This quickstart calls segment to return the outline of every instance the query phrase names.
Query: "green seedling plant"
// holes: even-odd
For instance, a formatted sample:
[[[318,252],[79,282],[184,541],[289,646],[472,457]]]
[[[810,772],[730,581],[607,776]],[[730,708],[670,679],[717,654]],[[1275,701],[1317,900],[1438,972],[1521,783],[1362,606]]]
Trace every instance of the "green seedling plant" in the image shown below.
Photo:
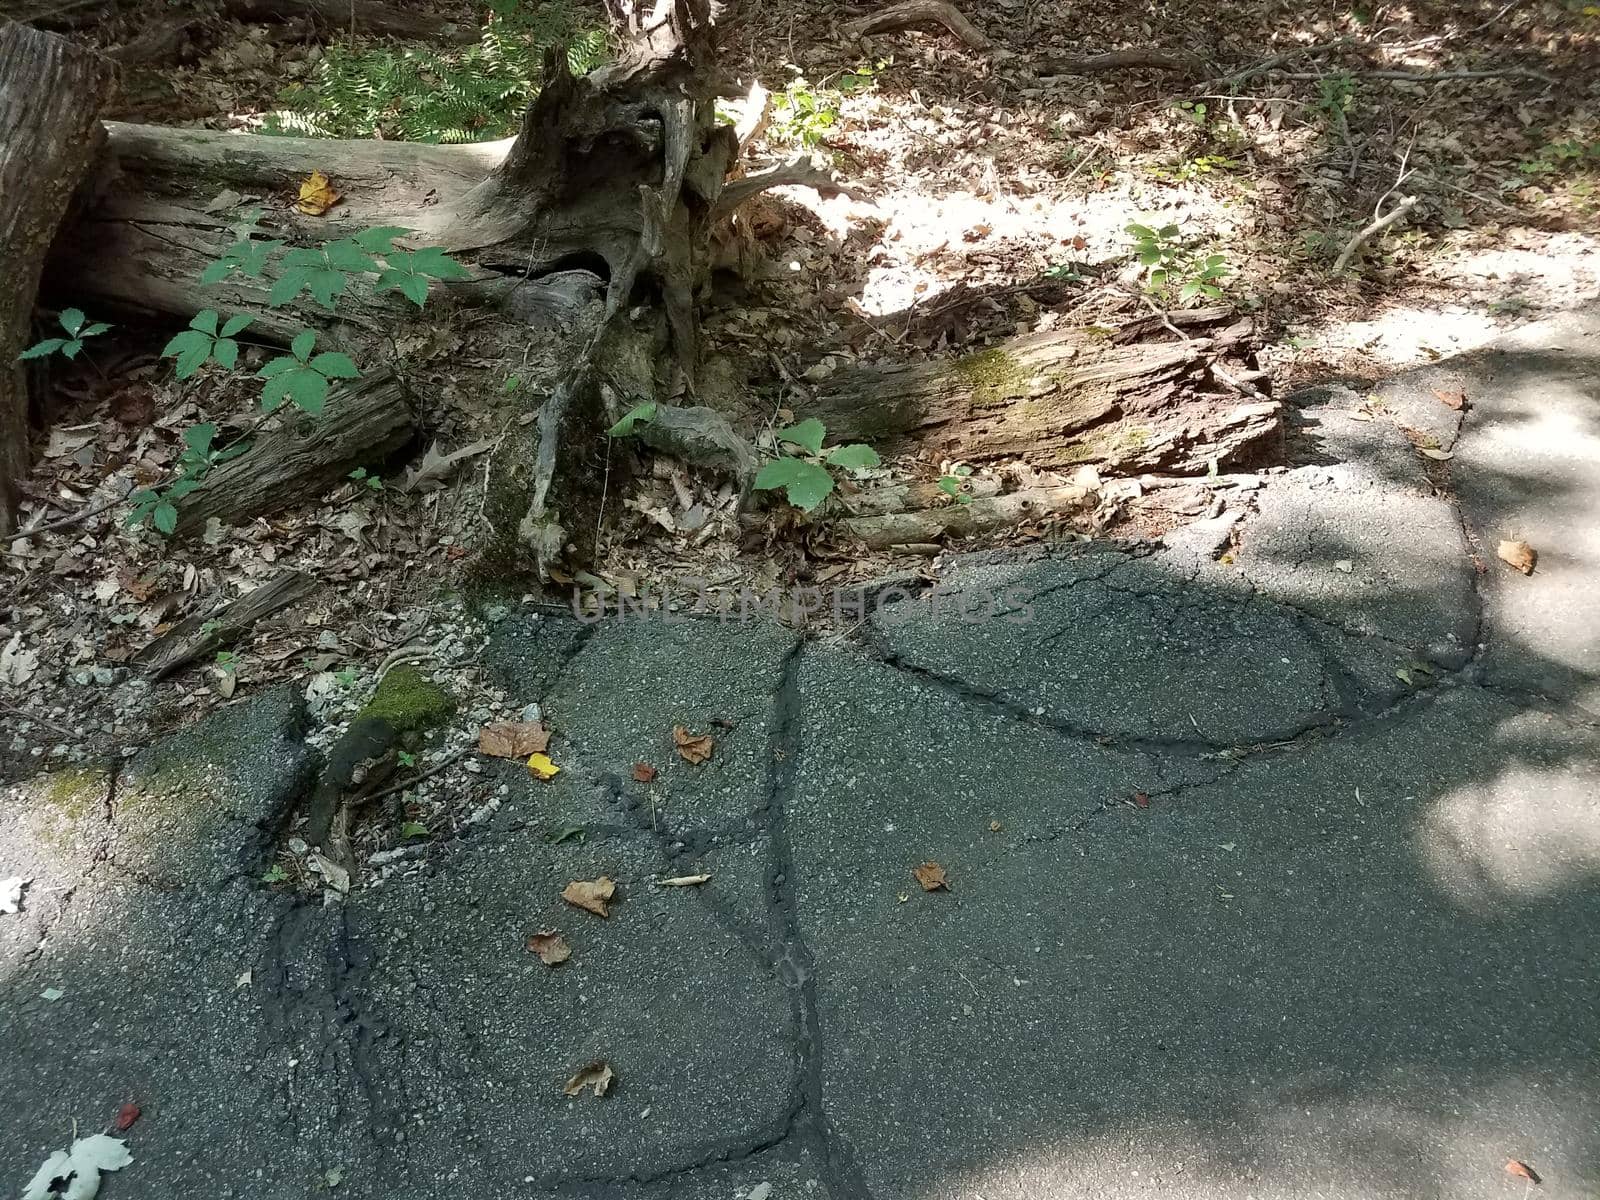
[[[1198,298],[1220,299],[1222,293],[1219,282],[1229,271],[1224,254],[1216,253],[1203,256],[1190,248],[1178,225],[1167,225],[1157,229],[1131,222],[1125,229],[1133,239],[1133,252],[1146,274],[1147,292],[1164,297],[1175,296],[1179,303],[1188,303]]]
[[[317,336],[314,330],[306,329],[297,334],[291,342],[291,353],[271,359],[262,366],[256,377],[267,381],[262,396],[263,408],[270,413],[287,400],[305,412],[316,416],[322,412],[333,381],[358,378],[360,373],[352,359],[342,352],[330,351],[312,355]]]
[[[103,322],[89,323],[82,310],[72,307],[61,311],[58,317],[58,323],[67,336],[47,338],[24,350],[18,357],[18,361],[42,358],[57,352],[69,360],[75,359],[83,349],[85,339],[103,334],[113,327]]]
[[[809,418],[774,434],[779,451],[758,473],[753,485],[756,490],[782,490],[791,505],[803,512],[812,512],[834,491],[837,482],[829,469],[852,470],[879,466],[881,460],[873,448],[861,443],[834,446],[825,452],[822,444],[826,436],[825,424],[817,418]]]
[[[959,504],[972,504],[972,497],[966,490],[966,481],[973,473],[973,468],[967,464],[958,462],[951,465],[948,471],[939,478],[938,483],[939,490]]]
[[[187,428],[183,433],[184,448],[178,460],[179,477],[164,489],[144,489],[134,492],[130,498],[134,506],[126,522],[129,526],[138,526],[149,520],[159,532],[169,535],[175,531],[177,522],[176,502],[197,489],[209,469],[243,453],[248,447],[240,441],[221,448],[213,446],[217,426],[208,422]],[[202,634],[211,632],[202,626]]]
[[[162,356],[176,358],[175,373],[177,378],[185,379],[193,375],[208,361],[213,361],[226,372],[236,368],[239,354],[239,343],[234,339],[253,319],[247,314],[235,314],[219,327],[219,312],[210,308],[198,313],[191,321],[188,329],[174,336],[163,349]]]
[[[349,472],[347,477],[353,482],[374,491],[380,491],[383,487],[383,480],[376,475],[369,473],[366,468],[358,467]]]

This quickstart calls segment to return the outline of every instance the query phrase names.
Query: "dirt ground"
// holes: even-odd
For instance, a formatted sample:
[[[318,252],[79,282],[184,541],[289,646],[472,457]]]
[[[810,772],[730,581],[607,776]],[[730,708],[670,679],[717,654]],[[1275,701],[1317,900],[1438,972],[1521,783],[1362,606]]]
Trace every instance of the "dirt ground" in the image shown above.
[[[965,8],[991,45],[976,50],[938,26],[852,40],[841,31],[855,8],[744,0],[725,40],[730,94],[759,82],[780,100],[749,161],[757,166],[809,149],[860,190],[863,200],[787,188],[747,212],[741,233],[744,275],[729,274],[707,317],[711,380],[760,431],[803,411],[816,385],[847,365],[956,356],[1018,333],[1122,321],[1157,309],[1127,226],[1178,227],[1186,256],[1220,255],[1222,301],[1256,320],[1255,358],[1273,395],[1328,377],[1365,379],[1459,351],[1600,291],[1600,9],[1574,2],[1307,7],[1280,3],[1047,3],[1005,0]],[[433,472],[423,454],[492,446],[514,422],[526,422],[569,348],[558,333],[509,343],[503,331],[448,307],[398,338],[429,398],[428,441],[417,453],[284,516],[175,543],[124,525],[125,505],[11,541],[0,555],[5,731],[0,737],[0,779],[136,748],[236,695],[288,678],[313,688],[329,739],[394,660],[429,657],[466,701],[455,728],[421,762],[443,765],[486,719],[510,711],[467,665],[494,616],[494,601],[468,580],[484,502],[483,449]],[[24,527],[51,526],[162,475],[181,452],[181,431],[199,419],[238,429],[254,419],[251,396],[224,379],[180,387],[156,351],[177,324],[118,313],[118,327],[51,384],[53,425],[42,437]],[[639,579],[699,576],[723,586],[851,582],[937,570],[928,554],[861,553],[823,522],[741,521],[727,481],[660,460],[613,500],[601,564],[572,582],[588,598],[635,592]],[[72,32],[114,50],[165,24],[182,26],[156,60],[128,65],[113,118],[253,131],[281,106],[285,87],[314,90],[328,48],[377,45],[359,31],[319,29],[307,20],[255,25],[166,3],[100,6]],[[322,584],[311,601],[259,625],[224,658],[150,684],[129,659],[161,631],[292,568]],[[1210,508],[1189,492],[1157,503],[1124,490],[1076,530],[1143,535]],[[410,799],[419,820],[463,819],[490,793],[443,770]],[[1328,267],[1353,234],[1403,195],[1417,202],[1336,278]],[[1189,55],[1200,63],[1190,71],[1074,64],[1068,60],[1125,49]],[[951,463],[890,457],[870,479],[936,480]],[[1008,542],[1064,535],[1037,522],[1005,533]],[[465,6],[417,5],[470,24],[483,15]],[[1276,69],[1238,77],[1283,53]]]

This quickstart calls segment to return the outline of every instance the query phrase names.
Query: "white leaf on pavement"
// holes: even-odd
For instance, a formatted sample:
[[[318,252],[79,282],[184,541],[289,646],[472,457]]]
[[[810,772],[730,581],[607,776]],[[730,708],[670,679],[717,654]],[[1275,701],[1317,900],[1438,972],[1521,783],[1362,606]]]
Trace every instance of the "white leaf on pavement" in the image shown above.
[[[443,455],[439,454],[437,442],[432,443],[427,450],[420,465],[416,468],[408,470],[401,490],[408,493],[425,483],[444,484],[459,462],[488,450],[496,444],[496,439],[487,439]]]
[[[20,876],[12,876],[0,880],[0,914],[14,914],[20,911],[22,893],[23,889],[31,880]]]
[[[36,652],[27,650],[22,647],[22,634],[18,631],[0,652],[0,682],[14,686],[20,686],[28,682],[34,674],[38,665],[38,656]]]
[[[101,1172],[118,1170],[134,1162],[125,1141],[101,1134],[75,1140],[70,1151],[54,1151],[24,1189],[21,1200],[93,1200],[98,1191]]]

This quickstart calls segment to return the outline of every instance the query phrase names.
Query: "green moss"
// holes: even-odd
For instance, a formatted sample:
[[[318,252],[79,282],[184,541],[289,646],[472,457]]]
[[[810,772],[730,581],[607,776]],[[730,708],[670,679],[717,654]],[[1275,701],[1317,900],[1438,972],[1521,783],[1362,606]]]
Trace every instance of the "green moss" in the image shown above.
[[[372,698],[356,718],[376,718],[386,721],[396,732],[409,732],[435,726],[449,718],[455,710],[454,700],[445,691],[411,665],[401,665],[393,668],[381,680]]]
[[[992,348],[958,359],[953,367],[973,391],[976,398],[983,402],[995,402],[1009,398],[1026,395],[1031,376],[1010,353],[1000,348]]]
[[[1057,465],[1067,465],[1088,462],[1114,463],[1128,453],[1142,449],[1148,442],[1151,431],[1146,427],[1113,425],[1109,428],[1091,431],[1080,438],[1065,444],[1060,451],[1061,459]]]

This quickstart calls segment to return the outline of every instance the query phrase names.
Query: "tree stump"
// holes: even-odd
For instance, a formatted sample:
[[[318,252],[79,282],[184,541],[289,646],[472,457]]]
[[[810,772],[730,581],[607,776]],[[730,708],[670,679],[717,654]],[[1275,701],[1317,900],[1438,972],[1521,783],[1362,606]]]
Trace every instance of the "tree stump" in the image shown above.
[[[6,281],[0,291],[0,533],[15,526],[20,483],[29,466],[28,382],[16,356],[31,342],[31,316],[46,253],[67,211],[75,188],[93,160],[98,140],[97,117],[114,84],[115,70],[107,60],[58,36],[11,22],[0,28],[0,198],[0,276]]]

